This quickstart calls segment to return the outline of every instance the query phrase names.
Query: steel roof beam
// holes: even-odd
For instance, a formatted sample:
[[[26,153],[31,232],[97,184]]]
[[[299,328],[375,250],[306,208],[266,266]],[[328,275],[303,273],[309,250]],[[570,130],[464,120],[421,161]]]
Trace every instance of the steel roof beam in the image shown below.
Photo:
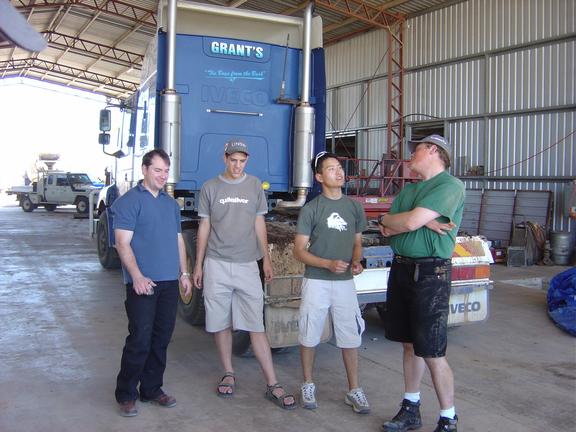
[[[247,0],[231,0],[228,4],[227,6],[232,8],[236,8],[247,2]]]
[[[128,92],[134,92],[137,88],[137,83],[132,82],[101,74],[95,73],[72,67],[62,65],[49,61],[31,58],[26,59],[12,60],[0,62],[0,69],[6,72],[28,70],[30,73],[35,71],[42,74],[47,74],[70,80],[79,79],[97,87],[106,86],[123,93]]]
[[[53,8],[63,6],[72,6],[86,8],[111,15],[124,18],[139,24],[151,26],[155,29],[157,25],[156,15],[156,11],[146,9],[116,0],[106,0],[99,2],[96,0],[36,0],[35,4],[28,3],[24,0],[15,0],[15,4],[16,8],[22,11],[28,11],[32,9]]]
[[[76,37],[80,37],[98,17],[100,14],[100,12],[96,12],[92,17],[89,21],[89,22],[84,25],[76,35]],[[69,49],[70,48],[66,48],[60,55],[57,59],[56,62],[60,62],[60,61],[68,51]]]
[[[44,35],[50,46],[62,49],[66,49],[81,54],[91,54],[97,58],[101,58],[102,60],[136,69],[141,69],[143,60],[143,55],[109,46],[92,41],[62,34],[57,32],[45,32]]]
[[[116,46],[125,40],[132,34],[136,32],[141,26],[142,25],[138,24],[130,30],[126,32],[122,35],[115,41],[114,42],[113,47],[110,47],[110,50],[115,49]],[[88,65],[87,65],[86,69],[90,69],[92,67],[99,61],[104,59],[104,55],[108,55],[109,51],[107,51],[102,55],[101,55]]]
[[[349,17],[362,21],[375,27],[384,28],[388,28],[393,22],[404,19],[403,15],[387,12],[384,7],[375,7],[361,0],[316,0],[316,5],[328,9],[341,13]]]

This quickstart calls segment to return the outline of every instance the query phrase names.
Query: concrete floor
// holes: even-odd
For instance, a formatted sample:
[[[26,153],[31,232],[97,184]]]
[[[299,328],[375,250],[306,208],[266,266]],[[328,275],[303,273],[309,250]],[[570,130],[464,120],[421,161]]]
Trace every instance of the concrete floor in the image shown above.
[[[165,379],[165,390],[178,398],[178,406],[170,409],[139,405],[140,413],[135,419],[118,416],[113,394],[127,324],[123,307],[124,292],[120,272],[103,270],[97,260],[94,241],[88,237],[87,221],[73,219],[72,209],[49,213],[41,209],[29,214],[12,205],[0,208],[0,389],[0,432],[131,431],[298,431],[378,431],[381,423],[396,412],[402,395],[401,349],[399,345],[385,340],[379,320],[373,310],[367,313],[367,329],[361,349],[361,381],[372,406],[372,415],[356,416],[343,402],[345,379],[338,349],[330,343],[320,346],[316,363],[319,409],[313,412],[302,409],[290,412],[282,411],[263,398],[264,385],[257,363],[251,358],[235,359],[238,378],[237,396],[230,400],[222,400],[215,395],[215,385],[221,373],[212,339],[199,328],[192,328],[179,319],[169,351],[169,362]],[[456,408],[461,419],[460,430],[470,432],[576,431],[576,340],[557,328],[546,316],[545,290],[521,286],[527,280],[547,279],[565,269],[561,267],[508,268],[493,265],[494,289],[491,294],[491,315],[485,323],[450,330],[448,357],[456,377]],[[300,381],[299,356],[296,348],[274,356],[277,372],[282,383],[295,391]],[[424,431],[433,431],[438,414],[438,407],[428,374],[422,389]]]

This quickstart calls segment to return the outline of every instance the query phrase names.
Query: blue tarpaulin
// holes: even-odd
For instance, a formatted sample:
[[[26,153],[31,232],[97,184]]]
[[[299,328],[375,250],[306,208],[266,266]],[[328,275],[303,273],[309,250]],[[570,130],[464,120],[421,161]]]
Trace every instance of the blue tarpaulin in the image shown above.
[[[549,315],[557,326],[576,337],[576,267],[558,274],[551,280],[547,295],[548,311]]]

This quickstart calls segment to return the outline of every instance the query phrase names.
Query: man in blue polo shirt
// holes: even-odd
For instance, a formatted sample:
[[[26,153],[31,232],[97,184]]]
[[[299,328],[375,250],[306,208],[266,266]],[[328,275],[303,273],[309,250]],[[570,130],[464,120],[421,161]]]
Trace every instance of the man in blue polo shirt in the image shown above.
[[[179,285],[179,280],[187,296],[192,286],[187,267],[185,246],[181,231],[179,205],[163,190],[168,178],[170,163],[168,155],[162,149],[156,149],[144,154],[142,162],[143,180],[113,203],[112,209],[114,216],[114,230],[117,250],[121,260],[126,291],[125,306],[129,323],[129,333],[124,347],[115,395],[122,416],[131,417],[137,414],[135,402],[139,395],[142,402],[151,402],[163,407],[174,407],[177,399],[162,392],[163,376],[166,365],[166,352],[175,324]]]

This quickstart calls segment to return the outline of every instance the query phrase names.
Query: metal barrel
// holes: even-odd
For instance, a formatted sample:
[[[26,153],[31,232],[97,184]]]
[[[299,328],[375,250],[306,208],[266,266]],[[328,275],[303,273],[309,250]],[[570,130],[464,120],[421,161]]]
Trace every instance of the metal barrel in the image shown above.
[[[570,261],[571,249],[571,233],[567,232],[552,232],[550,236],[550,240],[552,253],[552,259],[556,265],[569,265]]]

